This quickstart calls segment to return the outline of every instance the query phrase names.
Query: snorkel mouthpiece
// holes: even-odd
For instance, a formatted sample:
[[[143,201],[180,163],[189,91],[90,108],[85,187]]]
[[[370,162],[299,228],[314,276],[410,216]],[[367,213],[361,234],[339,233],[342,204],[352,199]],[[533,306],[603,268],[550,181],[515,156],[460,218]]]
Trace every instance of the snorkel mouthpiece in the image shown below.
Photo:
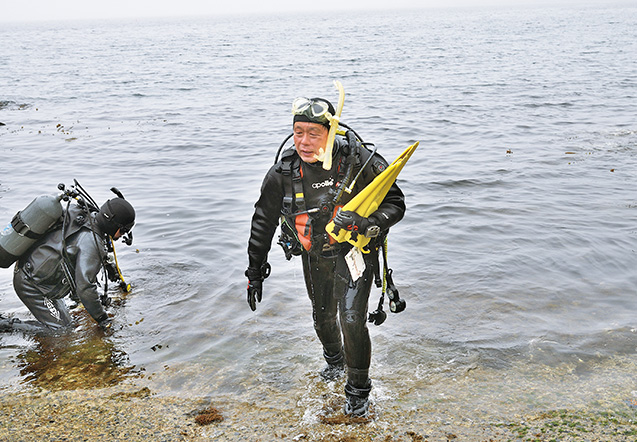
[[[132,245],[133,240],[133,236],[132,232],[127,232],[126,234],[122,236],[122,240],[125,244],[129,246]]]

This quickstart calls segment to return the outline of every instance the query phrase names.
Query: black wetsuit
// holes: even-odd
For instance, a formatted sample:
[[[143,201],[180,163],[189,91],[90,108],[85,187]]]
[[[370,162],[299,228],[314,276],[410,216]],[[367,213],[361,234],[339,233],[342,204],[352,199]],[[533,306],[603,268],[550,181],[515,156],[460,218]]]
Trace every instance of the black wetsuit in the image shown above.
[[[347,243],[330,245],[325,227],[333,215],[333,207],[313,215],[311,222],[312,248],[302,252],[303,271],[308,294],[313,306],[314,328],[323,346],[324,356],[329,363],[341,358],[343,348],[348,374],[348,383],[352,388],[365,389],[369,382],[368,373],[371,356],[371,343],[367,326],[368,300],[377,256],[373,253],[364,255],[366,268],[362,277],[353,282],[344,257],[352,247]],[[320,162],[310,164],[302,162],[293,148],[284,152],[281,160],[268,171],[262,185],[260,197],[255,206],[248,248],[249,266],[258,270],[266,262],[274,234],[278,226],[283,207],[283,201],[292,176],[284,170],[289,164],[300,163],[306,210],[324,206],[330,190],[335,187],[342,175],[345,161],[342,153],[345,141],[338,136],[334,149],[332,170],[325,171]],[[395,182],[376,212],[370,216],[383,232],[402,219],[405,211],[404,195]],[[386,161],[376,153],[359,177],[351,194],[344,193],[339,205],[345,204],[359,192],[387,167]],[[360,148],[360,156],[354,172],[354,177],[371,154],[366,148]]]
[[[77,295],[89,314],[99,323],[107,319],[107,314],[101,303],[97,287],[97,275],[102,268],[102,261],[107,253],[104,235],[94,222],[95,235],[82,210],[73,205],[69,209],[64,235],[61,227],[50,232],[36,243],[16,264],[13,281],[14,289],[22,301],[40,323],[51,329],[58,329],[71,324],[71,318],[63,298],[72,292],[71,285],[63,268],[62,248],[64,243],[68,260],[68,269],[75,285]]]

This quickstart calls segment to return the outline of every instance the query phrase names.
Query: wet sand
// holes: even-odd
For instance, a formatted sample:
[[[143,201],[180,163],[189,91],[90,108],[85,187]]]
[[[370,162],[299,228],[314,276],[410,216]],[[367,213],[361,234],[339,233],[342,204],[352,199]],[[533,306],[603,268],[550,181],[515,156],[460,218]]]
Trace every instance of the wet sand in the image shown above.
[[[444,420],[434,419],[422,410],[403,411],[386,404],[381,415],[366,422],[356,422],[343,417],[339,410],[342,405],[339,399],[327,400],[321,415],[308,418],[301,406],[290,409],[263,408],[256,403],[239,403],[228,400],[194,399],[160,396],[146,387],[120,386],[108,388],[50,392],[44,390],[5,394],[0,399],[0,440],[20,442],[65,441],[232,441],[271,441],[275,440],[333,442],[370,441],[585,441],[637,441],[637,404],[629,403],[604,412],[579,410],[546,410],[529,415],[514,415],[502,420],[491,422],[472,421],[460,415]],[[202,417],[204,411],[219,413]]]

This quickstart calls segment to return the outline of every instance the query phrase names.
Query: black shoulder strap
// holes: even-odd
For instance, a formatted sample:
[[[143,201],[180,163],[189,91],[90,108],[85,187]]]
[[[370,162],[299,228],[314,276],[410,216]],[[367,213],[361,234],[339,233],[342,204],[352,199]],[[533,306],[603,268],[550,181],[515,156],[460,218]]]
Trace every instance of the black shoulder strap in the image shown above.
[[[282,211],[284,215],[290,215],[297,212],[305,211],[305,201],[302,182],[301,167],[301,162],[300,157],[293,152],[283,156],[281,160],[281,167],[280,172],[284,177],[284,195]]]

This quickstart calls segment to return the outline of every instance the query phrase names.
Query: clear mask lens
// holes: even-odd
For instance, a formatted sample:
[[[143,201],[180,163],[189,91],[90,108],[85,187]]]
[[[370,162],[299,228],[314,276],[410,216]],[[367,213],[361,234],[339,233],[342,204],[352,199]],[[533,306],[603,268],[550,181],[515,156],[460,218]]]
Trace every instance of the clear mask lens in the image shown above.
[[[303,97],[299,97],[294,100],[292,104],[292,113],[295,115],[303,115],[306,110],[311,106],[312,102],[308,99]]]
[[[310,110],[314,117],[321,117],[325,115],[328,111],[328,107],[326,103],[322,102],[313,102],[311,106],[310,105]]]

